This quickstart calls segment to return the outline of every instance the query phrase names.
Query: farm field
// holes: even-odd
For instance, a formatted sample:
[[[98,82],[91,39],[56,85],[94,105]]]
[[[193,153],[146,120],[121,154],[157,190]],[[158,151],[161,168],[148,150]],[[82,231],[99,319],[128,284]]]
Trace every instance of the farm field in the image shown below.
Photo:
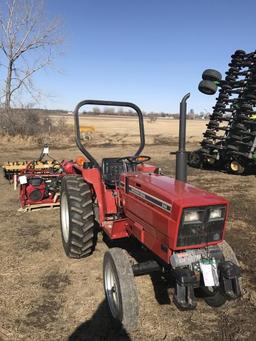
[[[172,341],[199,340],[255,340],[256,328],[256,223],[255,196],[256,180],[255,176],[236,176],[223,173],[189,168],[188,182],[222,196],[230,200],[230,215],[227,227],[226,238],[235,251],[240,262],[243,278],[243,297],[216,310],[208,306],[199,298],[196,310],[183,312],[178,310],[172,302],[172,288],[167,288],[165,282],[155,276],[136,277],[140,306],[139,329],[129,335],[125,330],[116,331],[111,324],[104,298],[102,278],[102,262],[104,253],[107,248],[100,235],[95,253],[90,257],[80,260],[71,260],[65,256],[61,241],[59,217],[59,210],[43,210],[27,213],[19,213],[18,191],[14,192],[12,187],[1,175],[0,180],[1,195],[0,200],[0,293],[0,340],[30,340],[34,341],[53,340],[68,340],[72,341],[93,340],[142,340],[168,340]],[[96,133],[90,144],[90,151],[99,160],[103,157],[129,155],[136,149],[134,145],[138,140],[138,131],[135,118],[117,119],[84,118],[84,125],[95,125]],[[160,166],[165,174],[175,175],[175,158],[168,153],[177,150],[178,121],[159,119],[154,123],[145,122],[146,140],[148,144],[143,153],[152,157],[152,163]],[[0,141],[0,164],[8,160],[31,160],[39,155],[39,148],[10,142],[8,145]],[[188,141],[187,149],[192,150],[196,148],[205,128],[206,121],[188,121],[187,137]],[[51,149],[51,154],[58,159],[74,159],[79,153],[77,147],[71,145],[61,149]]]
[[[95,128],[95,137],[93,142],[97,144],[100,142],[119,144],[128,144],[137,143],[139,140],[139,134],[138,121],[135,117],[131,117],[99,116],[101,117],[81,115],[80,118],[80,127],[86,126]],[[179,120],[174,120],[167,118],[159,118],[154,122],[150,122],[149,118],[144,118],[144,126],[146,134],[146,144],[151,144],[169,141],[172,138],[177,138],[178,136]],[[201,138],[203,130],[205,132],[207,120],[187,120],[187,136],[191,143],[197,141]],[[65,116],[65,120],[68,125],[73,126],[73,116]],[[56,122],[60,117],[58,116],[51,116]]]

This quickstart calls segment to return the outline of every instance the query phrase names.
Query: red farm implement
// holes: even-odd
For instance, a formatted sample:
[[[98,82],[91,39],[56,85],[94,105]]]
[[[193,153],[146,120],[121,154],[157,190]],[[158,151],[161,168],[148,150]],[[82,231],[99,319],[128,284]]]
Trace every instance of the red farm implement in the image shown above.
[[[35,209],[59,207],[60,203],[59,197],[61,180],[64,175],[69,172],[70,162],[65,161],[59,162],[53,159],[45,159],[48,155],[49,147],[45,145],[39,158],[31,161],[24,161],[8,162],[3,165],[4,174],[7,179],[14,184],[14,190],[19,184],[19,195],[21,207],[19,211],[30,211]]]

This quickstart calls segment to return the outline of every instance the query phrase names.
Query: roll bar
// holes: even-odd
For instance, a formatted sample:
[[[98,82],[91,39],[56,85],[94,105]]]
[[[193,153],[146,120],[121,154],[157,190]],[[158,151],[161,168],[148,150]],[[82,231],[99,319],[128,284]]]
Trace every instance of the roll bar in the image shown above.
[[[79,149],[96,167],[100,169],[100,166],[96,160],[85,148],[81,142],[80,132],[79,115],[79,110],[82,106],[89,105],[113,106],[123,107],[127,107],[131,108],[135,110],[137,114],[139,119],[140,141],[140,145],[137,151],[134,155],[134,156],[138,156],[142,151],[144,149],[145,143],[145,135],[144,130],[143,115],[139,107],[136,105],[132,103],[128,102],[116,101],[94,100],[84,100],[80,102],[79,102],[75,108],[74,113],[74,118],[76,137],[76,143]]]

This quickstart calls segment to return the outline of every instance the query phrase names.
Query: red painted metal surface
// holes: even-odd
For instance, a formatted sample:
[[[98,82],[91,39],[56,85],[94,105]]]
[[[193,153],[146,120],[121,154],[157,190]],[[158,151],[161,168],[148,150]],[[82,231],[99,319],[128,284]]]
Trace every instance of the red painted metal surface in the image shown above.
[[[115,197],[112,190],[106,189],[105,185],[102,179],[101,173],[100,173],[99,169],[95,168],[89,169],[83,169],[82,167],[76,166],[76,170],[80,172],[86,182],[92,185],[96,195],[99,209],[99,220],[102,225],[105,220],[105,215],[109,214],[113,214],[117,213],[117,208],[116,204]]]
[[[228,206],[228,202],[223,198],[194,187],[190,185],[168,177],[154,174],[131,173],[126,176],[122,175],[121,179],[123,184],[128,180],[128,185],[165,202],[172,207],[170,212],[151,203],[145,199],[130,192],[125,193],[125,185],[122,186],[121,195],[123,199],[124,211],[129,223],[129,233],[133,235],[140,241],[161,258],[165,261],[169,263],[170,257],[174,250],[181,250],[206,246],[206,244],[195,245],[183,247],[176,247],[177,239],[182,212],[184,208],[218,205],[223,205]],[[207,243],[207,245],[214,245],[221,241]]]
[[[82,174],[84,180],[92,185],[96,195],[99,208],[99,220],[102,228],[111,239],[124,238],[124,237],[133,236],[164,261],[170,263],[170,257],[175,250],[180,250],[203,247],[210,245],[218,244],[220,241],[206,243],[198,245],[194,245],[179,247],[176,246],[182,213],[184,208],[203,207],[207,206],[222,205],[227,206],[226,215],[227,218],[228,204],[226,199],[197,188],[189,184],[178,181],[172,178],[154,173],[157,168],[150,166],[139,166],[140,171],[133,173],[123,173],[120,177],[121,182],[119,188],[111,189],[107,189],[103,181],[101,173],[98,168],[87,169],[74,165],[76,172]],[[121,208],[124,213],[124,218],[118,219],[116,215]],[[125,190],[130,186],[133,188],[135,193]],[[155,205],[154,200],[163,204],[163,206]],[[149,195],[152,201],[151,203],[144,197]],[[112,216],[111,220],[107,219]]]
[[[137,170],[141,172],[145,172],[147,173],[151,172],[152,173],[156,172],[159,168],[155,166],[146,164],[142,163],[144,164],[141,164],[137,165]]]
[[[105,221],[103,222],[102,226],[107,235],[112,239],[117,239],[122,238],[129,237],[128,230],[129,225],[127,219],[118,219],[120,220],[109,221],[111,220]]]
[[[65,173],[68,174],[73,174],[74,172],[74,168],[73,170],[74,164],[74,163],[75,162],[71,161],[64,160],[61,165],[62,165],[62,167]]]
[[[44,172],[39,174],[39,172],[36,174],[26,174],[28,183],[20,185],[20,196],[19,194],[21,207],[24,208],[27,206],[37,204],[35,205],[44,204],[49,204],[54,203],[59,201],[59,194],[56,198],[56,193],[52,192],[48,193],[46,198],[45,195],[46,185],[44,182],[38,186],[35,186],[29,183],[29,179],[41,178],[44,180],[52,178],[60,178],[64,176],[64,174],[48,174],[45,170]],[[35,190],[40,191],[41,195],[41,196],[40,200],[33,200],[29,197]]]
[[[187,183],[184,183],[163,175],[138,173],[129,173],[129,184],[135,186],[137,184],[141,185],[140,189],[143,190],[145,189],[152,195],[167,202],[174,203],[177,205],[184,207],[188,207],[203,206],[219,204],[226,204],[227,200],[226,199],[216,195],[195,187]]]
[[[45,180],[53,178],[61,179],[65,174],[70,174],[74,173],[73,167],[74,163],[71,161],[67,161],[65,160],[60,163],[60,173],[57,169],[56,171],[50,167],[48,168],[33,168],[33,161],[29,162],[26,168],[20,171],[20,176],[25,175],[27,179],[27,184],[20,184],[20,199],[21,207],[24,208],[28,206],[36,204],[36,205],[45,204],[51,204],[59,201],[59,196],[54,192],[45,193],[47,187],[45,182],[44,182],[38,186],[35,186],[29,183],[30,178],[31,179],[41,178]],[[32,200],[30,197],[34,190],[40,191],[41,195],[40,200]]]

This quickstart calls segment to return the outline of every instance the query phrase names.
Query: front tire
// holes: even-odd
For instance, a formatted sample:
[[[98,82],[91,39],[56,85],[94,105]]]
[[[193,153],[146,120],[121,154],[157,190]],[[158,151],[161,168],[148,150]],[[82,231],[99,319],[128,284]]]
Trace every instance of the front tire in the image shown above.
[[[106,298],[110,312],[115,322],[124,326],[127,331],[131,331],[136,329],[138,321],[138,314],[139,310],[138,305],[138,298],[132,267],[129,261],[128,255],[125,250],[118,248],[112,248],[106,252],[104,256],[103,267],[104,289]]]
[[[82,258],[91,255],[95,249],[97,237],[96,225],[93,208],[93,203],[91,190],[89,185],[85,182],[81,176],[66,175],[62,180],[61,190],[60,209],[61,233],[63,246],[67,256],[71,258]]]
[[[219,307],[223,305],[224,305],[227,300],[227,299],[226,295],[222,292],[221,288],[217,287],[213,287],[209,288],[205,287],[201,289],[203,289],[203,293],[204,299],[207,304],[212,307]],[[224,240],[221,244],[217,245],[221,250],[225,261],[230,261],[234,263],[235,265],[239,266],[239,263],[235,254],[233,250],[229,244]],[[241,280],[239,280],[240,286],[241,288]]]

